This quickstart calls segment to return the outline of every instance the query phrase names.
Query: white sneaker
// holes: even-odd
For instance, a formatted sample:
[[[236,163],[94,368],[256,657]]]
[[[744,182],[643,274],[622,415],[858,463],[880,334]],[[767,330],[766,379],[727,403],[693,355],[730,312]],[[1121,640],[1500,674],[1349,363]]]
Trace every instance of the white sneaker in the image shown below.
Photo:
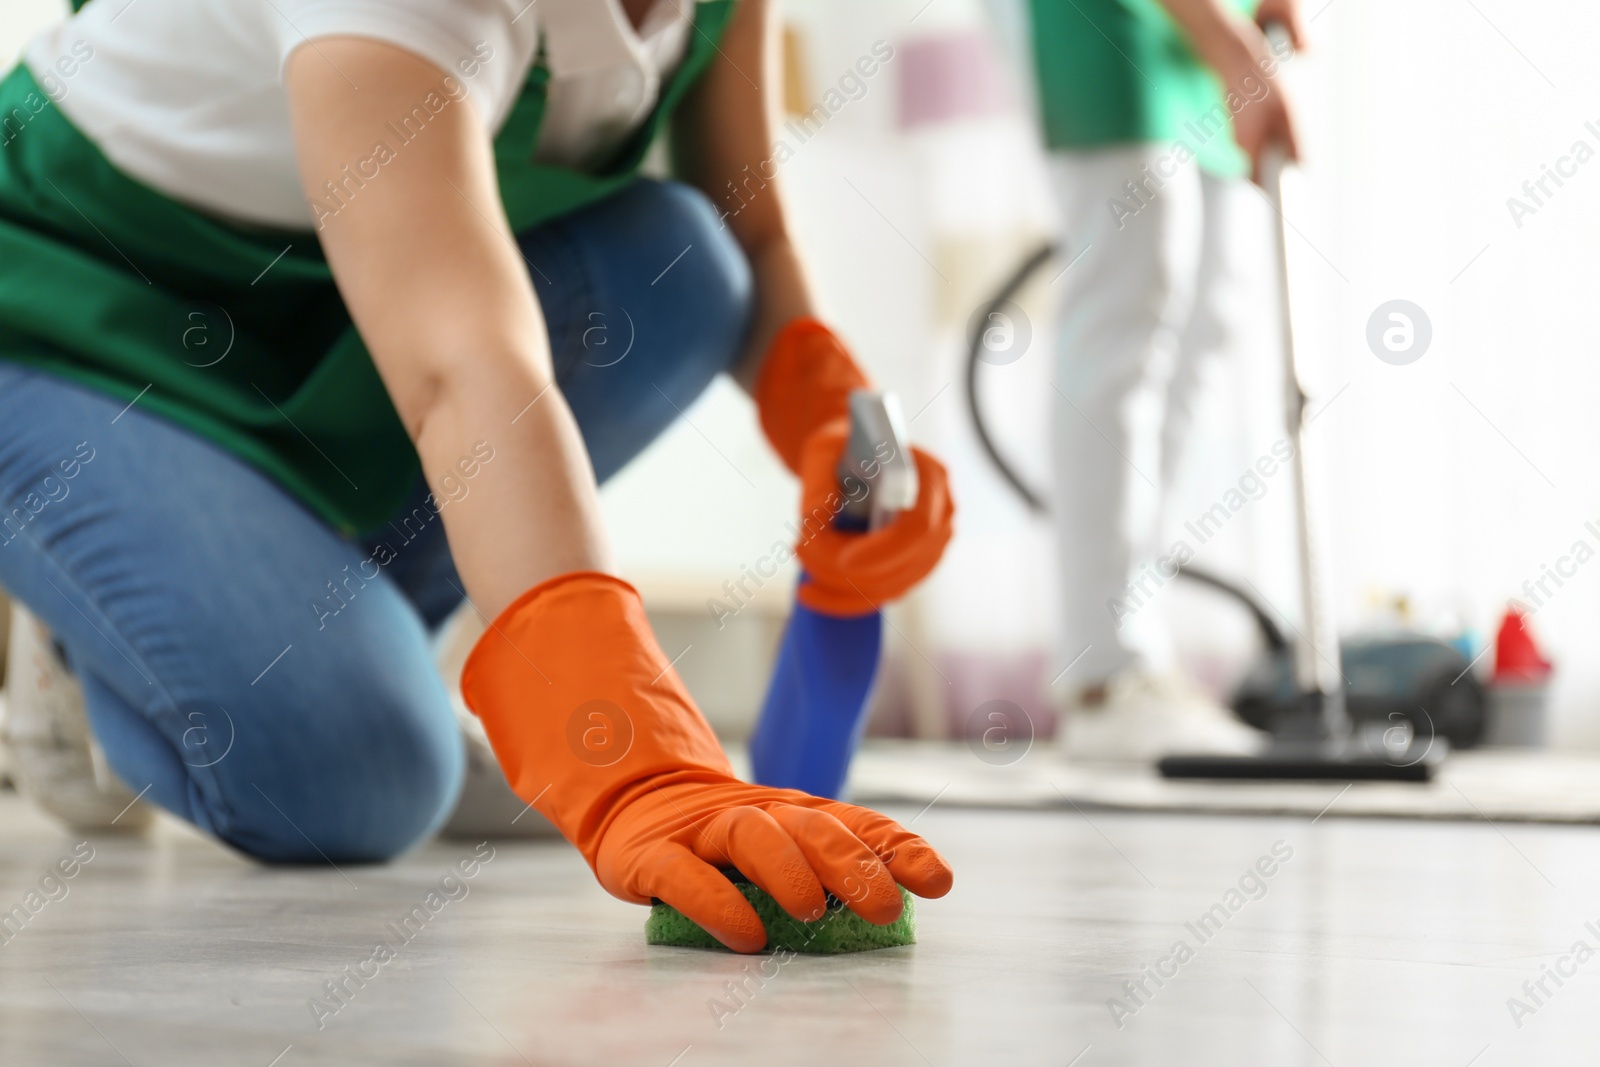
[[[0,747],[5,748],[7,768],[19,792],[45,811],[79,831],[141,832],[151,824],[155,812],[114,776],[93,738],[87,722],[82,688],[55,650],[53,639],[44,625],[13,601],[9,642],[5,717],[0,723]]]
[[[480,720],[466,707],[459,681],[466,660],[485,627],[473,607],[464,603],[441,627],[435,641],[435,660],[449,692],[466,751],[466,772],[460,799],[440,835],[449,839],[474,840],[514,838],[559,838],[559,831],[544,816],[512,791],[494,754]]]
[[[1260,752],[1266,743],[1266,735],[1238,721],[1233,714],[1181,675],[1158,675],[1132,668],[1113,677],[1107,684],[1105,701],[1087,705],[1079,695],[1067,708],[1060,742],[1069,760],[1087,762],[1152,762],[1171,754],[1250,755]]]

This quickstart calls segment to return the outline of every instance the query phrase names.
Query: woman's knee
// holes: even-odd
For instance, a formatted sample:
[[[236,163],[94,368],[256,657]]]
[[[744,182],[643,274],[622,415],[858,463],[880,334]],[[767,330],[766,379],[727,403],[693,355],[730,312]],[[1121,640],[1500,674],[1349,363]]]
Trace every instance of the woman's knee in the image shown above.
[[[233,761],[219,760],[210,783],[197,773],[193,817],[227,844],[265,863],[368,863],[388,860],[425,840],[446,821],[460,791],[465,762],[459,731],[443,691],[399,699],[354,695],[327,700],[325,719],[340,721],[318,728],[310,738],[283,731],[266,746],[254,738]]]
[[[524,238],[525,246],[571,262],[573,283],[546,281],[550,298],[547,314],[557,354],[561,388],[583,434],[597,478],[603,482],[643,451],[722,373],[730,369],[744,350],[753,304],[751,271],[742,251],[703,195],[679,183],[639,180],[611,198]]]
[[[736,353],[753,312],[754,282],[751,267],[743,250],[710,201],[700,192],[682,183],[643,181],[637,187],[656,204],[665,224],[676,230],[669,247],[675,247],[680,239],[688,252],[677,265],[686,271],[680,285],[698,296],[698,317],[706,326],[718,328],[730,337],[729,349]],[[694,256],[693,250],[703,250],[704,255]]]
[[[672,325],[679,347],[721,355],[724,369],[739,355],[755,302],[752,270],[743,250],[708,199],[700,192],[680,182],[640,179],[597,210],[605,217],[600,226],[625,242],[635,261],[646,248],[651,259],[640,272],[638,289],[679,310]]]

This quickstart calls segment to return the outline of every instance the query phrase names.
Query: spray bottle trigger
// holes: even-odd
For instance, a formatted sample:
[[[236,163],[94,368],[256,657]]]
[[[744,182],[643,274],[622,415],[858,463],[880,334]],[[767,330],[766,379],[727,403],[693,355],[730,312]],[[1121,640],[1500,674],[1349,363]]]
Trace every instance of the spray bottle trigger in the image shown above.
[[[895,394],[858,388],[850,394],[850,435],[836,474],[845,503],[835,520],[836,529],[859,531],[877,529],[892,521],[896,514],[915,505],[920,488],[916,466],[912,458],[901,406]]]

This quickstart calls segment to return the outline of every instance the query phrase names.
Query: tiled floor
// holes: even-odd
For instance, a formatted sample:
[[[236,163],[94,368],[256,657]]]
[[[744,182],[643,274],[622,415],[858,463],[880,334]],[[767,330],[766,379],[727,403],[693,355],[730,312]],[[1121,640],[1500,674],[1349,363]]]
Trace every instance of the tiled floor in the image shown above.
[[[851,957],[774,961],[644,946],[641,910],[607,898],[563,844],[504,844],[405,938],[392,930],[474,847],[439,842],[387,868],[262,870],[198,839],[166,829],[152,844],[98,840],[71,880],[44,879],[78,844],[29,813],[13,795],[0,795],[0,911],[33,899],[39,910],[0,949],[0,1064],[288,1067],[316,1064],[518,1065],[935,1064],[1430,1065],[1593,1064],[1600,958],[1568,956],[1577,940],[1600,950],[1600,833],[1582,828],[1155,815],[970,812],[936,805],[916,823],[957,865],[956,891],[922,907],[920,945]],[[334,1014],[307,1006],[349,967],[371,975]],[[1547,966],[1574,973],[1534,999],[1521,986]],[[380,940],[396,948],[382,966],[367,963]],[[727,984],[743,980],[748,994],[735,1000]],[[1532,1009],[1512,1019],[1508,997]]]

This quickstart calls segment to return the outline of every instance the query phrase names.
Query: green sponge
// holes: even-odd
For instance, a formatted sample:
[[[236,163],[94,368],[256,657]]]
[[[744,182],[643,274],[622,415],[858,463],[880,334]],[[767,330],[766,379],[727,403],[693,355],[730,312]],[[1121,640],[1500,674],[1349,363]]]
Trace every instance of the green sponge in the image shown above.
[[[873,925],[846,908],[837,898],[828,894],[826,914],[814,922],[803,922],[790,917],[768,894],[735,870],[724,872],[756,910],[767,932],[767,950],[817,954],[849,953],[915,943],[915,911],[912,896],[900,888],[904,909],[897,921],[885,926]],[[647,944],[698,948],[725,949],[721,943],[676,909],[658,900],[653,903],[646,925]]]

